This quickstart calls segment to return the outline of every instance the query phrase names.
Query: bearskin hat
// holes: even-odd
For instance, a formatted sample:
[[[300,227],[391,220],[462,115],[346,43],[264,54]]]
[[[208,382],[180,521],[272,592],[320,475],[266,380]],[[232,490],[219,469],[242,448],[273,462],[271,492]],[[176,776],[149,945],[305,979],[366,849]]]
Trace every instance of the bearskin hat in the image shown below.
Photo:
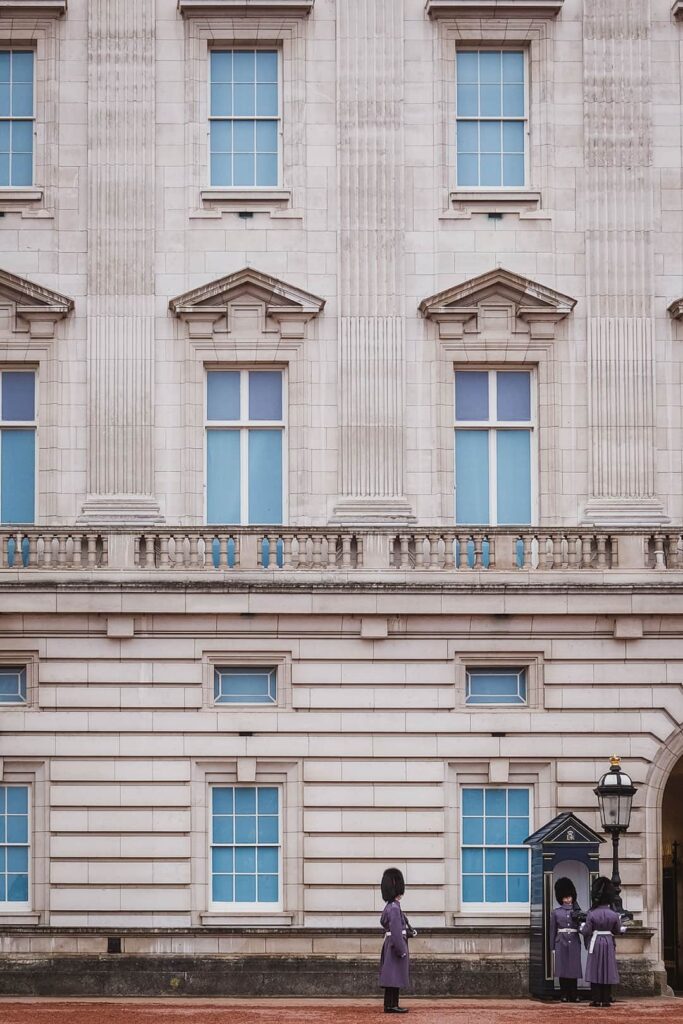
[[[605,876],[600,876],[594,880],[592,887],[592,905],[595,907],[605,905],[610,905],[616,898],[617,892],[610,879]]]
[[[577,901],[577,893],[573,882],[568,877],[561,877],[556,880],[554,887],[555,894],[558,904],[561,904],[563,899],[568,896],[572,897],[572,901]]]
[[[384,871],[381,882],[381,891],[382,897],[386,903],[392,902],[398,896],[402,895],[405,891],[405,882],[402,872],[396,868],[389,868]]]

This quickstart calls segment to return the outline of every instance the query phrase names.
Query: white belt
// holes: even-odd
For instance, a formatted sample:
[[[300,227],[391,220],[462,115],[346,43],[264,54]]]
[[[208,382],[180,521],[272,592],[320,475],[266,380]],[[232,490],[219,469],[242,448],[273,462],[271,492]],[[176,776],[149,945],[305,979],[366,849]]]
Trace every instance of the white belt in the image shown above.
[[[385,933],[385,937],[390,937],[392,933],[390,932],[392,931],[386,931]],[[404,929],[401,933],[404,937],[407,934],[405,930]]]
[[[557,929],[558,933],[571,934],[578,934],[578,929],[572,928],[559,928]]]
[[[613,936],[613,931],[593,931],[591,938],[589,949],[589,953],[593,953],[596,941],[599,936]]]

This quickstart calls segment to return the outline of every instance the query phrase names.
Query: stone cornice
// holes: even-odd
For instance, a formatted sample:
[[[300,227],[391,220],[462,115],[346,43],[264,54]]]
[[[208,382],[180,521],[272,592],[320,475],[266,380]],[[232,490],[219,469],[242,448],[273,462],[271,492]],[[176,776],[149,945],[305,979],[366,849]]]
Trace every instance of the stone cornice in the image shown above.
[[[672,9],[672,14],[676,20],[683,21],[683,0],[675,0]]]
[[[480,304],[492,296],[501,298],[513,304],[516,316],[528,325],[530,336],[535,339],[552,339],[554,335],[554,325],[570,314],[576,305],[576,300],[530,279],[525,278],[501,268],[491,271],[445,290],[422,301],[418,307],[423,316],[439,324],[440,338],[445,339],[462,338],[466,324],[478,318]]]
[[[473,18],[512,18],[516,17],[555,18],[562,9],[565,0],[427,0],[426,11],[430,17],[455,19],[464,17]]]
[[[184,17],[247,16],[271,16],[275,15],[306,16],[313,10],[315,0],[178,0],[178,10]]]
[[[3,270],[0,270],[0,300],[5,299],[14,304],[17,318],[28,323],[31,336],[37,338],[53,338],[55,323],[74,309],[74,300]]]
[[[0,18],[36,16],[47,18],[60,17],[67,13],[68,0],[0,0]]]
[[[303,338],[306,323],[320,313],[325,305],[325,300],[276,278],[264,274],[251,268],[244,269],[178,296],[169,302],[169,309],[178,317],[188,323],[191,337],[197,338],[210,337],[215,323],[226,315],[230,306],[243,300],[259,303],[263,307],[266,318],[277,322],[282,338]]]
[[[683,298],[676,300],[668,306],[668,311],[672,318],[678,320],[683,320]],[[681,11],[683,17],[683,0],[681,0]]]

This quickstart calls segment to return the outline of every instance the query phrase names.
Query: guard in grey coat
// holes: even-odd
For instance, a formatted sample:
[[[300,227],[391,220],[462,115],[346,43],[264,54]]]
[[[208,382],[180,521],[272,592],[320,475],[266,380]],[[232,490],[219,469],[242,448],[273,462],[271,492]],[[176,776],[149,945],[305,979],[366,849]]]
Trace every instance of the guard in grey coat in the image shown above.
[[[615,936],[625,933],[626,929],[621,923],[621,918],[610,906],[618,893],[608,878],[601,876],[594,881],[592,897],[592,906],[582,927],[581,931],[588,954],[585,977],[591,983],[592,1007],[608,1007],[611,1002],[611,986],[620,982],[616,958]]]
[[[550,920],[550,945],[554,952],[555,976],[558,977],[562,1002],[579,1002],[578,991],[578,979],[582,977],[581,952],[581,944],[576,914],[581,912],[577,902],[577,893],[573,883],[568,877],[558,878],[555,884],[555,894],[559,906],[552,910]]]
[[[399,990],[409,986],[409,952],[407,939],[418,933],[411,927],[400,906],[400,900],[405,891],[405,883],[401,871],[396,868],[389,868],[384,872],[381,883],[381,892],[386,905],[380,919],[380,923],[385,935],[380,962],[379,984],[384,988],[384,1013],[405,1013],[408,1009],[398,1006]]]

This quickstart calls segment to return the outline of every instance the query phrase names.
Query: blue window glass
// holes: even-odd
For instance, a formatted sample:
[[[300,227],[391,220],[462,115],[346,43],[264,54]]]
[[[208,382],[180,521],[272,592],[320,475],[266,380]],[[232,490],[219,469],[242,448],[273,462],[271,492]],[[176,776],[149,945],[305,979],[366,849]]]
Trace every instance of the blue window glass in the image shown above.
[[[280,840],[279,836],[280,802],[279,789],[271,786],[235,787],[214,786],[212,790],[211,886],[213,903],[242,903],[277,904],[280,899]]]
[[[462,790],[461,874],[462,878],[462,899],[464,904],[527,904],[529,900],[529,854],[522,841],[529,835],[529,790],[525,788],[475,788]]]
[[[35,423],[36,414],[35,401],[35,371],[0,371],[0,520],[4,523],[33,523],[35,516],[35,467],[36,439],[35,426],[21,428],[14,424]]]
[[[29,186],[33,184],[34,97],[34,55],[32,51],[5,50],[0,53],[0,186]]]
[[[249,419],[256,421],[274,421],[282,419],[282,373],[278,371],[255,371],[249,373]]]
[[[459,187],[523,187],[525,183],[525,148],[526,114],[524,53],[520,51],[480,51],[459,51],[456,58],[456,121],[457,183]]]
[[[248,438],[249,446],[249,519],[251,523],[268,524],[282,523],[282,431],[269,430],[250,430]]]
[[[456,522],[470,524],[484,524],[489,522],[489,450],[488,431],[473,430],[467,431],[457,430],[455,436]]]
[[[235,187],[276,187],[279,179],[279,115],[278,51],[244,50],[212,51],[210,63],[210,181],[212,186]]]
[[[276,669],[244,668],[224,668],[216,667],[214,673],[214,699],[216,704],[277,704],[277,695]]]
[[[207,375],[207,419],[218,421],[234,421],[240,419],[240,371],[209,371]]]
[[[15,667],[5,666],[0,666],[0,704],[25,704],[27,699],[27,691],[26,668],[22,666]]]
[[[241,522],[240,513],[241,483],[240,476],[240,431],[234,430],[209,429],[207,435],[207,523],[237,523]]]
[[[29,901],[29,806],[27,786],[1,785],[0,790],[0,903],[19,904],[27,905]]]
[[[5,371],[2,373],[0,417],[3,421],[32,422],[35,418],[35,373],[31,371]]]
[[[531,371],[503,370],[478,371],[455,370],[455,521],[462,524],[525,525],[532,521],[532,430]],[[512,424],[520,424],[520,428],[510,429]],[[474,427],[481,422],[482,429]]]
[[[501,669],[468,669],[466,675],[466,703],[470,705],[525,705],[527,698],[526,669],[521,669],[499,668]]]

